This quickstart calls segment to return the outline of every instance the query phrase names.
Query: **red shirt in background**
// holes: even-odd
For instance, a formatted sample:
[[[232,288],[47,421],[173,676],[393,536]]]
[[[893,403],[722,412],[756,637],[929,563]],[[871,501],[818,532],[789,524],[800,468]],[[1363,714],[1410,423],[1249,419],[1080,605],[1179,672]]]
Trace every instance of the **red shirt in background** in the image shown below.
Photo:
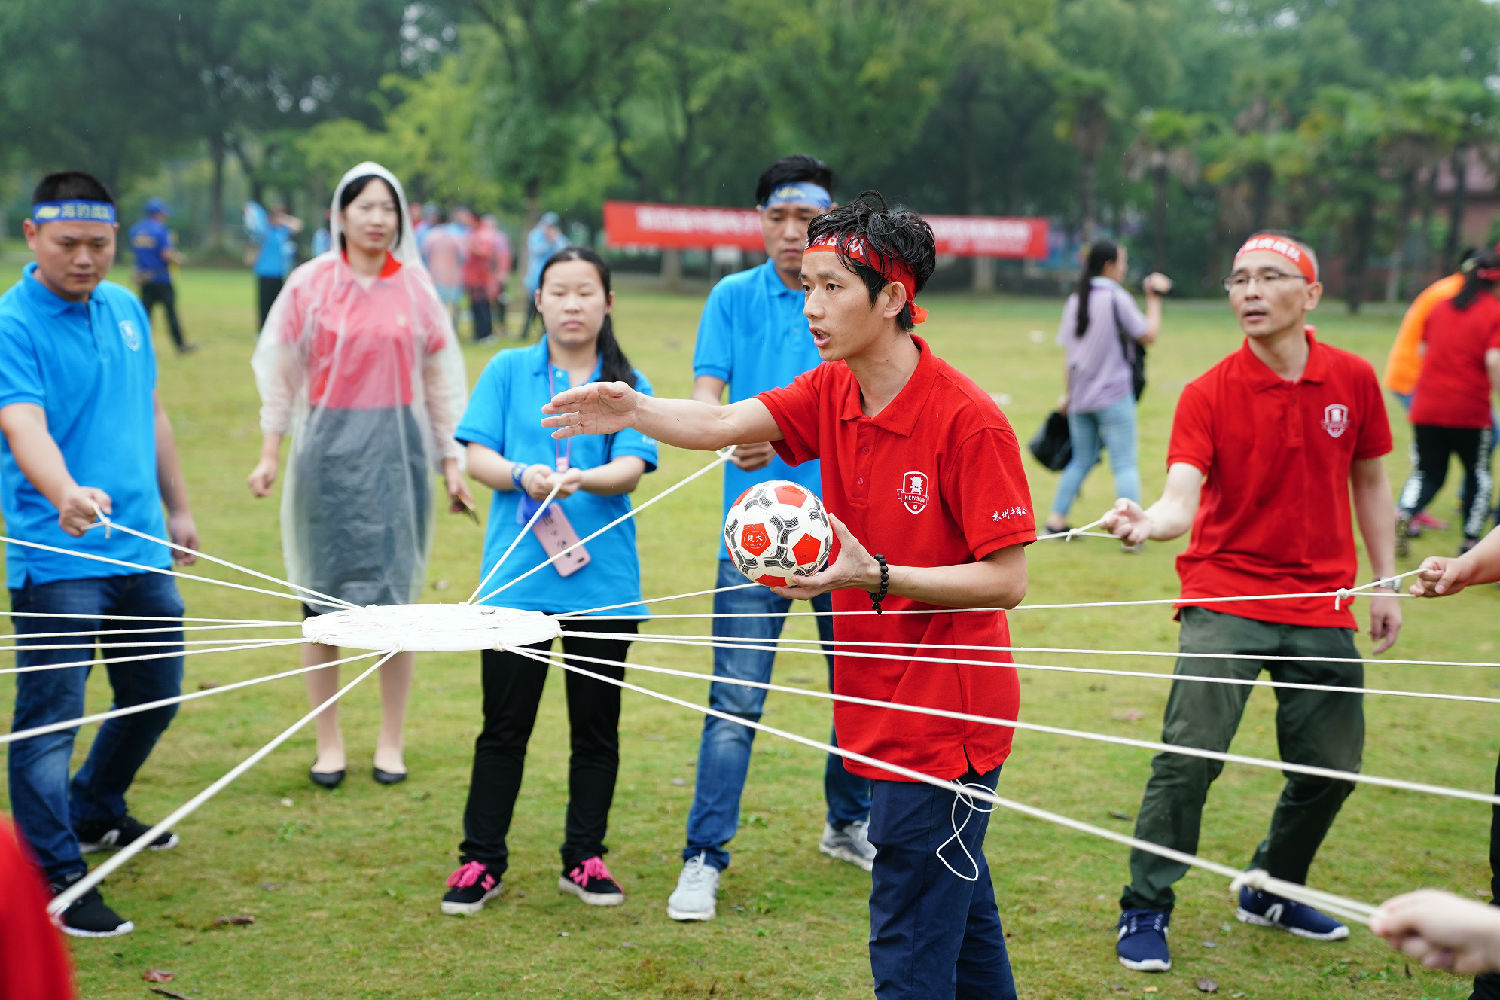
[[[413,396],[412,373],[421,353],[435,354],[446,344],[442,308],[438,300],[402,273],[402,265],[389,254],[380,275],[366,287],[362,286],[342,255],[329,255],[304,265],[323,270],[286,289],[290,298],[281,333],[286,344],[307,343],[310,404],[313,408],[366,409],[410,406]]]
[[[71,1000],[75,996],[68,954],[60,931],[54,926],[45,910],[50,900],[39,873],[8,820],[0,819],[0,921],[0,1000]]]
[[[799,376],[791,385],[760,394],[784,437],[774,448],[791,465],[821,458],[823,503],[871,551],[898,565],[941,566],[974,562],[1002,548],[1034,541],[1035,528],[1029,491],[1014,431],[994,402],[967,377],[933,355],[921,337],[912,337],[921,354],[916,369],[894,400],[873,418],[862,414],[860,386],[845,362],[825,363]],[[832,593],[834,612],[867,612],[835,617],[835,693],[875,700],[925,706],[1014,720],[1019,709],[1019,684],[1012,662],[1007,617],[1001,610],[889,614],[934,606],[890,594],[882,604],[887,614],[874,616],[867,592],[843,588]],[[1012,728],[835,702],[835,725],[841,747],[951,781],[973,769],[983,774],[1005,761],[1012,743]],[[857,775],[886,780],[911,780],[846,758],[846,768]],[[980,666],[913,661],[915,655],[987,661]],[[851,658],[844,650],[887,654],[887,658]],[[926,649],[947,644],[977,646],[971,650]],[[884,647],[844,646],[859,642],[889,643]]]
[[[1252,353],[1248,343],[1185,387],[1175,412],[1167,464],[1187,463],[1206,475],[1188,547],[1176,560],[1184,598],[1291,593],[1326,593],[1354,585],[1357,565],[1350,506],[1350,472],[1353,461],[1378,457],[1391,451],[1392,441],[1378,381],[1370,364],[1356,355],[1320,343],[1308,332],[1309,358],[1300,380],[1284,380]],[[1255,620],[1297,625],[1356,628],[1347,599],[1336,611],[1331,597],[1208,604],[1209,609]]]
[[[1480,292],[1466,310],[1459,310],[1450,299],[1439,302],[1429,312],[1421,335],[1426,349],[1411,406],[1410,417],[1412,423],[1454,428],[1483,428],[1491,424],[1491,385],[1485,363],[1486,350],[1500,348],[1500,301],[1487,292]]]

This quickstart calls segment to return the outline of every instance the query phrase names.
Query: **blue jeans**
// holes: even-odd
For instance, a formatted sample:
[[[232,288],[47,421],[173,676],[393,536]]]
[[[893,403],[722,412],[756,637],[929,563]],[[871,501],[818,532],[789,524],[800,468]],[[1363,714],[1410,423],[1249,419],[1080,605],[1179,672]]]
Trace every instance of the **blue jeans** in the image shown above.
[[[723,848],[738,830],[740,801],[749,767],[754,729],[709,714],[704,721],[697,765],[694,800],[687,823],[684,861],[703,853],[709,865],[721,871],[729,866],[730,854]],[[713,637],[749,639],[760,645],[774,645],[780,636],[791,602],[760,586],[714,594],[714,615],[751,614],[757,617],[736,618],[714,617],[712,629]],[[825,763],[824,784],[828,823],[836,828],[867,820],[870,808],[870,781],[847,772],[839,755],[829,754]],[[769,683],[775,654],[770,651],[717,647],[714,651],[714,676]],[[715,682],[710,687],[710,707],[755,722],[761,718],[767,693],[765,689]],[[831,596],[823,595],[809,602],[818,615],[817,628],[827,654],[830,689],[833,673]],[[738,585],[746,581],[729,560],[718,560],[717,588]],[[830,730],[830,744],[837,745],[836,735]]]
[[[115,709],[179,695],[183,673],[181,618],[184,606],[173,579],[159,573],[139,574],[28,584],[9,592],[13,611],[75,614],[73,618],[12,617],[19,647],[15,658],[19,668],[91,660],[97,646],[105,657],[170,653],[162,658],[107,664]],[[100,726],[84,764],[69,782],[69,766],[77,728],[57,731],[10,744],[8,758],[9,791],[14,820],[50,880],[86,870],[73,828],[79,823],[114,822],[126,814],[125,792],[176,712],[175,705],[107,720]],[[90,665],[17,673],[13,732],[82,717]],[[173,645],[132,646],[131,635],[111,637],[108,632],[175,626],[175,631],[141,633],[138,641]],[[77,633],[75,637],[25,639],[31,633]],[[28,651],[26,645],[66,646],[66,648]],[[103,615],[139,616],[126,621],[101,619]]]
[[[923,783],[874,780],[869,836],[877,851],[872,876],[869,950],[877,1000],[1015,1000],[1016,992],[983,844],[990,816],[985,802],[972,812],[949,791]],[[959,781],[995,790],[1001,767],[982,775],[971,771]],[[958,826],[963,848],[948,842]],[[973,882],[954,873],[977,876]]]
[[[1052,507],[1052,514],[1059,518],[1065,518],[1073,505],[1085,477],[1098,460],[1101,447],[1108,452],[1115,485],[1115,496],[1139,501],[1141,488],[1137,457],[1135,400],[1128,394],[1118,401],[1096,411],[1069,413],[1068,420],[1072,449],[1072,458],[1062,473]]]

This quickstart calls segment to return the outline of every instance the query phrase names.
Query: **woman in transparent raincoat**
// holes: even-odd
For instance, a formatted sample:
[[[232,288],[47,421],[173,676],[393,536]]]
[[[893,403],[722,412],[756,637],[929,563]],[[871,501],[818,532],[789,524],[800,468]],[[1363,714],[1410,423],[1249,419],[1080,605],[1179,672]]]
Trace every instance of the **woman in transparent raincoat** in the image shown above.
[[[296,268],[275,301],[251,361],[261,398],[262,451],[248,483],[255,496],[268,496],[277,473],[281,441],[292,436],[280,514],[287,579],[304,588],[360,606],[415,603],[422,588],[433,522],[432,475],[442,474],[451,511],[472,509],[452,431],[466,400],[466,381],[456,336],[418,255],[401,184],[383,168],[367,161],[349,170],[336,188],[331,209],[331,250]],[[406,778],[402,734],[413,669],[412,653],[403,651],[381,666],[382,722],[374,756],[374,780],[390,785]],[[334,704],[316,718],[317,756],[309,775],[316,784],[332,788],[343,780],[347,763]],[[338,691],[338,666],[306,673],[309,698],[315,707]],[[339,657],[338,648],[310,643],[303,646],[305,666],[329,663]],[[310,616],[337,609],[310,596],[303,610]]]

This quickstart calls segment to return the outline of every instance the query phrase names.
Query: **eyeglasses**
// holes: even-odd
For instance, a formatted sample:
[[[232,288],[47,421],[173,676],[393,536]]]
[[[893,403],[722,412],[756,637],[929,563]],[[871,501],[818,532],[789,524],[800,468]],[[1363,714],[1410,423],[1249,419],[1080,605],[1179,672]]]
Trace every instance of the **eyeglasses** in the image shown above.
[[[1222,286],[1228,292],[1245,292],[1252,281],[1257,282],[1266,287],[1273,287],[1280,282],[1290,280],[1307,280],[1303,275],[1268,269],[1254,274],[1239,272],[1229,275],[1222,280]]]

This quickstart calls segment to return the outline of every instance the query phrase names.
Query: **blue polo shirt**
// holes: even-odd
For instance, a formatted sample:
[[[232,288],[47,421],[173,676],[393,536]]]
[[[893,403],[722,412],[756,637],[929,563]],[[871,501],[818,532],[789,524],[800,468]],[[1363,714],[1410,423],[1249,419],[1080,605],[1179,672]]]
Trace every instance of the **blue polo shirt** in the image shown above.
[[[0,407],[24,402],[42,406],[52,435],[75,482],[104,490],[112,499],[111,519],[162,539],[166,534],[156,467],[154,400],[156,373],[148,320],[137,297],[117,284],[102,281],[86,302],[70,302],[51,292],[35,275],[36,263],[24,267],[22,280],[0,296]],[[170,566],[170,551],[163,545],[128,534],[94,529],[75,539],[60,530],[57,509],[22,475],[8,441],[0,434],[0,503],[7,533],[15,538],[161,568]],[[29,579],[34,583],[132,574],[138,570],[10,544],[6,553],[7,586],[18,589]]]
[[[571,385],[567,371],[550,364],[546,339],[536,345],[499,352],[483,370],[454,436],[459,442],[481,444],[512,461],[553,466],[563,456],[574,469],[598,468],[617,456],[634,455],[644,460],[648,472],[656,470],[658,455],[656,441],[629,427],[612,436],[586,435],[556,441],[541,424],[540,406]],[[632,517],[584,544],[592,561],[566,578],[549,565],[484,603],[557,614],[642,600],[635,523]],[[515,490],[496,490],[491,497],[480,578],[484,578],[524,527],[525,518],[519,513],[523,494]],[[580,539],[627,513],[631,506],[628,495],[602,496],[580,491],[557,502]],[[483,590],[487,594],[545,561],[547,556],[532,530],[528,532]],[[599,613],[613,616],[649,614],[643,604]],[[636,370],[636,390],[651,395],[650,383]],[[596,381],[600,373],[598,364],[587,381]]]
[[[700,319],[694,357],[694,375],[718,378],[727,383],[729,403],[751,398],[766,390],[788,385],[799,375],[821,364],[802,310],[806,298],[801,290],[786,287],[769,259],[760,266],[723,278],[710,292]],[[821,495],[820,465],[816,460],[793,467],[777,456],[765,468],[751,473],[725,463],[722,512],[726,517],[730,506],[749,486],[771,479],[784,479],[799,483],[815,495]],[[719,559],[729,559],[728,553],[720,546]]]
[[[171,232],[165,221],[148,217],[136,223],[129,231],[128,238],[134,257],[136,271],[141,273],[143,283],[170,283],[171,276],[168,264],[163,254],[172,247]]]
[[[269,224],[259,235],[259,249],[253,267],[253,272],[257,277],[285,278],[291,268],[291,256],[287,249],[291,234],[289,227]]]

